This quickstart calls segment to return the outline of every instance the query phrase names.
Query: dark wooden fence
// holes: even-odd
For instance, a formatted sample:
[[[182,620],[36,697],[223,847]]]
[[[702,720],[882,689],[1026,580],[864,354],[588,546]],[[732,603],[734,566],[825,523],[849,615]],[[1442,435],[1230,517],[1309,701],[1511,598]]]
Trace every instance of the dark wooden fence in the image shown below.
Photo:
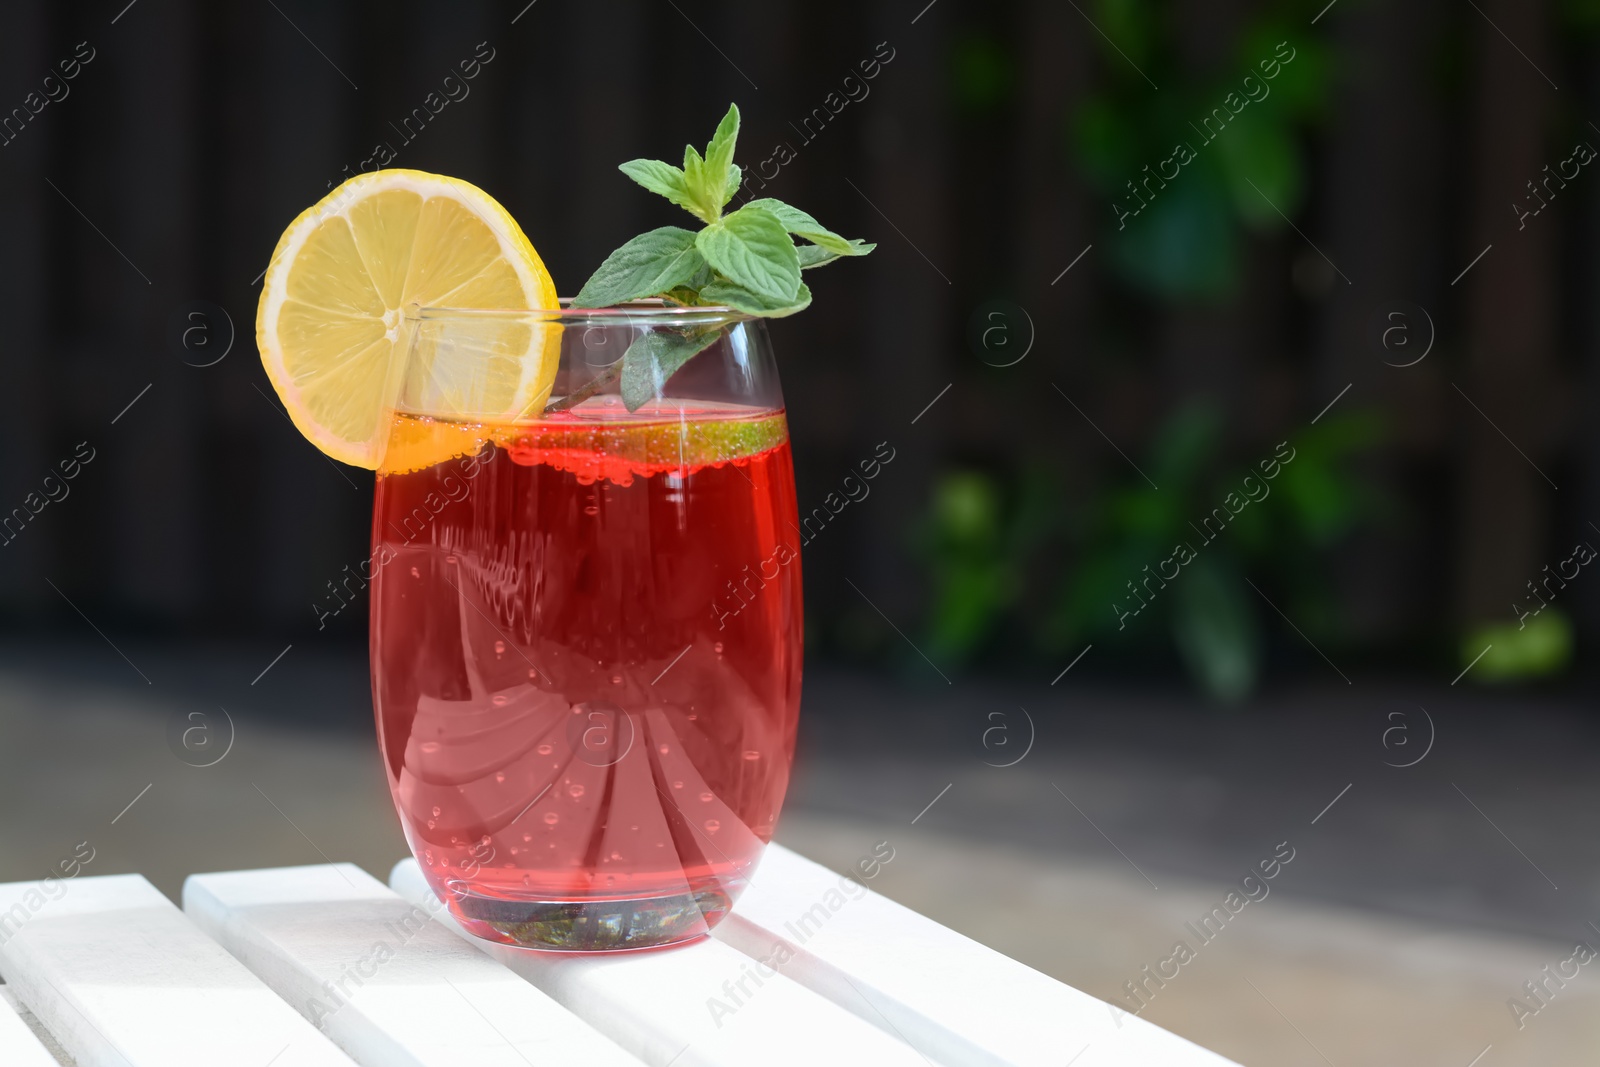
[[[1116,59],[1080,10],[1059,1],[842,3],[571,0],[435,3],[119,0],[79,5],[13,0],[0,35],[0,242],[6,413],[0,424],[0,513],[25,508],[0,550],[0,609],[15,627],[80,623],[66,599],[104,623],[247,635],[315,627],[311,604],[365,549],[371,476],[324,461],[290,426],[258,367],[252,329],[258,279],[282,226],[335,182],[387,148],[390,164],[455,173],[491,190],[523,223],[566,293],[621,239],[671,217],[613,170],[626,157],[675,155],[685,140],[703,141],[730,98],[745,109],[741,159],[750,166],[792,151],[767,188],[881,250],[815,278],[816,308],[778,328],[804,502],[821,497],[881,440],[898,451],[870,498],[807,549],[808,609],[827,626],[865,610],[847,575],[902,627],[913,628],[927,585],[906,541],[937,473],[956,462],[1017,471],[1028,460],[1056,465],[1071,493],[1086,496],[1126,470],[1099,430],[1133,454],[1180,399],[1204,391],[1222,399],[1240,443],[1276,440],[1353,382],[1343,402],[1386,412],[1394,440],[1369,460],[1368,476],[1410,506],[1400,524],[1364,535],[1335,561],[1344,605],[1374,642],[1424,640],[1499,613],[1551,555],[1600,520],[1600,438],[1582,416],[1597,404],[1594,238],[1600,231],[1600,178],[1584,176],[1526,233],[1507,206],[1556,154],[1551,129],[1567,108],[1600,112],[1583,39],[1559,40],[1548,5],[1481,0],[1523,56],[1469,6],[1342,4],[1313,27],[1340,66],[1329,114],[1309,145],[1314,193],[1296,222],[1352,279],[1309,294],[1291,280],[1306,241],[1286,227],[1252,242],[1246,291],[1216,305],[1173,305],[1129,295],[1093,253],[1060,275],[1112,218],[1072,162],[1068,127],[1079,102]],[[1406,371],[1387,366],[1363,339],[1372,312],[1396,297],[1427,307],[1439,329],[1434,353]],[[995,370],[971,351],[968,326],[978,307],[999,296],[1028,309],[1037,342],[1023,363]],[[1009,66],[997,98],[976,110],[959,95],[953,70],[972,37],[999,42]],[[41,506],[44,483],[83,443],[93,456]],[[1231,2],[1206,9],[1222,36],[1244,11]],[[1457,284],[1450,281],[1489,243],[1495,250]],[[1052,382],[1071,394],[1099,429],[1062,402]],[[1105,343],[1110,336],[1141,338],[1138,351]],[[1573,604],[1600,602],[1599,582]]]

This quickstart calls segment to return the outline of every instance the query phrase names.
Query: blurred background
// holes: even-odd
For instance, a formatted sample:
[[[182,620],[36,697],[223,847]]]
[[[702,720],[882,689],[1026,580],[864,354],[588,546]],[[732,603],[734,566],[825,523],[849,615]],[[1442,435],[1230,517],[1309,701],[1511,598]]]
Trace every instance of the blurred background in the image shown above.
[[[261,273],[286,223],[345,177],[378,164],[442,171],[480,184],[517,216],[566,294],[633,233],[678,220],[614,169],[633,156],[671,158],[738,101],[746,180],[879,247],[871,258],[810,276],[816,308],[776,325],[802,508],[831,514],[805,553],[807,680],[796,781],[779,840],[841,867],[884,838],[898,849],[882,891],[1130,1012],[1125,986],[1282,841],[1296,852],[1273,889],[1141,1013],[1243,1063],[1581,1063],[1600,1042],[1600,979],[1584,973],[1541,1002],[1523,984],[1600,937],[1594,650],[1600,642],[1600,435],[1600,240],[1600,4],[1590,1],[947,0],[840,4],[536,0],[449,3],[145,0],[73,5],[13,0],[0,37],[0,257],[9,413],[0,424],[0,880],[34,878],[87,838],[96,874],[141,870],[172,894],[189,871],[352,858],[382,876],[403,851],[372,742],[364,595],[330,613],[332,590],[366,554],[373,476],[326,460],[296,433],[262,373],[251,329]],[[196,714],[236,746],[204,768],[173,739]],[[842,478],[886,444],[894,456],[863,498],[840,502]]]

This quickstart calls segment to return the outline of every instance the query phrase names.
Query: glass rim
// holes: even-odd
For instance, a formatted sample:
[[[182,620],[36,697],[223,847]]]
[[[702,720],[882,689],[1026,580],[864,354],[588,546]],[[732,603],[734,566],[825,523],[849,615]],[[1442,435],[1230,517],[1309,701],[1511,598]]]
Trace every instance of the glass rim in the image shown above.
[[[760,317],[725,306],[688,306],[671,304],[659,298],[642,299],[601,308],[581,308],[572,306],[573,297],[559,298],[559,307],[542,309],[429,307],[412,304],[405,318],[416,321],[466,320],[471,321],[522,320],[531,318],[543,322],[561,324],[668,326],[697,325],[721,325],[755,321]]]

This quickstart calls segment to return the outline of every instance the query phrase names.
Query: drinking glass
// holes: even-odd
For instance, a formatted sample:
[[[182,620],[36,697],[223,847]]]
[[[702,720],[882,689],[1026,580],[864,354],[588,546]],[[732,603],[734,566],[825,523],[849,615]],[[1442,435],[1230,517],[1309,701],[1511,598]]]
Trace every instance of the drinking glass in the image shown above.
[[[566,951],[646,948],[699,938],[727,914],[770,840],[789,778],[801,680],[802,610],[795,493],[784,408],[764,322],[723,308],[681,308],[648,301],[604,310],[573,309],[545,311],[414,309],[408,318],[409,352],[374,502],[370,648],[375,709],[385,769],[406,837],[430,885],[467,930],[495,942]],[[648,354],[712,335],[715,339],[674,374],[661,362],[629,361],[652,397],[630,413],[621,396],[625,351]],[[537,418],[512,418],[484,399],[510,376],[551,392],[551,401]],[[541,354],[559,348],[553,382],[540,384]]]

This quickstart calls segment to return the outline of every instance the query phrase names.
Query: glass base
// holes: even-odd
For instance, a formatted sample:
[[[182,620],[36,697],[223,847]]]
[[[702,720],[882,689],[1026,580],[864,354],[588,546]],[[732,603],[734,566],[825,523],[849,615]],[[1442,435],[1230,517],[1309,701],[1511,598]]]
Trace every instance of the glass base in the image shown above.
[[[720,890],[712,889],[646,898],[545,901],[511,899],[456,892],[448,897],[449,908],[464,928],[480,938],[506,944],[551,951],[584,952],[626,951],[679,944],[704,937],[731,909],[732,898]]]

